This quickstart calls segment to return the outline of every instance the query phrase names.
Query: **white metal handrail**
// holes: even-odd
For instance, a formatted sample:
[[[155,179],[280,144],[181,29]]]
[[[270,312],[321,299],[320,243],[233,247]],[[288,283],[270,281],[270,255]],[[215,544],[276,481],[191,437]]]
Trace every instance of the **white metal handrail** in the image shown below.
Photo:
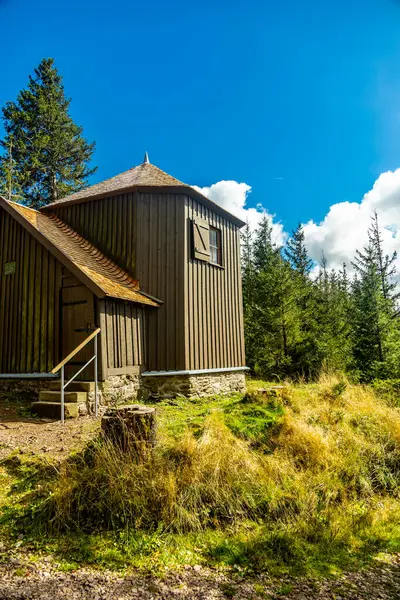
[[[52,375],[61,370],[61,422],[64,423],[65,419],[65,390],[70,383],[90,364],[94,361],[95,383],[95,416],[98,417],[98,348],[97,337],[101,330],[99,327],[91,333],[91,334],[51,371]],[[94,354],[86,363],[70,380],[65,383],[65,372],[64,370],[66,365],[77,353],[89,343],[93,338],[94,342]]]

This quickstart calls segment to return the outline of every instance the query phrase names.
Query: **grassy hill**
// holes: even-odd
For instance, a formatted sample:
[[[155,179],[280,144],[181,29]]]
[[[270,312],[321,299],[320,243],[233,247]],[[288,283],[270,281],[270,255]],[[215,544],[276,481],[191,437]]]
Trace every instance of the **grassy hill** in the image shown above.
[[[178,399],[158,403],[159,442],[153,454],[140,461],[121,453],[94,434],[93,440],[61,462],[35,455],[14,453],[1,463],[0,523],[5,547],[17,544],[35,552],[46,551],[56,555],[62,569],[72,569],[82,563],[122,568],[134,565],[152,570],[186,564],[208,564],[248,571],[324,573],[359,564],[380,552],[395,552],[400,550],[400,410],[396,405],[396,397],[379,396],[370,388],[331,378],[316,384],[286,386],[276,394],[256,392],[268,384],[250,380],[247,395],[194,400]]]

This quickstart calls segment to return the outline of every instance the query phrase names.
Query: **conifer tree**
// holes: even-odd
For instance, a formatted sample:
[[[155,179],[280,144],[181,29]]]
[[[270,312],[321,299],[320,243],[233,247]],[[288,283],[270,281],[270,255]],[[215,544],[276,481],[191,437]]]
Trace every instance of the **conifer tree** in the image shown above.
[[[384,254],[383,249],[383,242],[379,226],[378,215],[376,211],[375,211],[371,219],[371,226],[369,229],[369,238],[373,246],[375,254],[377,266],[377,270],[381,281],[381,288],[382,294],[385,300],[390,300],[395,301],[400,297],[400,293],[396,292],[397,288],[397,284],[394,278],[396,273],[395,262],[397,258],[397,253],[395,252],[391,255]]]
[[[360,374],[361,380],[368,381],[376,377],[386,377],[394,374],[389,371],[389,366],[394,364],[393,356],[400,356],[400,342],[399,321],[397,311],[397,303],[399,296],[396,290],[395,271],[394,263],[396,256],[383,255],[382,242],[377,216],[375,212],[368,234],[368,245],[361,251],[357,251],[353,265],[356,272],[356,277],[353,283],[352,309],[353,354],[355,367]]]
[[[21,201],[23,198],[19,174],[17,170],[17,167],[13,152],[13,137],[10,135],[8,140],[2,144],[5,151],[3,157],[0,157],[0,194],[10,201]]]
[[[295,321],[294,283],[291,274],[291,267],[282,255],[281,250],[272,240],[272,229],[270,220],[266,215],[262,220],[256,232],[253,247],[253,262],[255,274],[254,298],[251,329],[253,333],[252,356],[255,371],[262,376],[268,378],[282,378],[288,373],[291,360],[291,348],[294,339]]]
[[[288,241],[287,245],[284,252],[286,257],[293,268],[297,272],[303,277],[308,276],[312,268],[312,260],[309,258],[305,244],[305,237],[303,227],[300,223],[292,233],[292,237]]]
[[[3,119],[5,131],[5,137],[1,144],[3,151],[0,161],[1,188],[9,198],[17,198],[21,190],[27,204],[34,207],[56,200],[85,186],[88,178],[95,170],[89,166],[94,149],[94,143],[88,143],[82,135],[82,127],[75,124],[69,113],[70,101],[65,95],[61,77],[54,64],[54,59],[43,59],[29,79],[28,87],[20,92],[16,102],[8,102],[3,109]]]
[[[244,326],[245,344],[248,366],[254,370],[255,364],[255,357],[257,350],[256,322],[254,318],[254,308],[256,281],[256,277],[253,254],[253,239],[249,223],[247,222],[245,228],[241,234],[242,248],[241,256],[242,262],[242,277],[243,299]]]

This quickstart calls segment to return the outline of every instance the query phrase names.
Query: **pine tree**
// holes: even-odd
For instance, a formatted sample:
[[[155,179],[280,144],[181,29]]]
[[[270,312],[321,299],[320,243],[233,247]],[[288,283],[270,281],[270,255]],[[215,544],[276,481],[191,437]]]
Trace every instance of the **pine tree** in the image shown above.
[[[397,258],[397,254],[395,251],[391,256],[383,254],[383,243],[379,225],[377,212],[375,211],[371,219],[371,226],[368,231],[370,240],[373,246],[375,253],[378,273],[381,281],[381,288],[382,294],[385,300],[391,300],[395,301],[400,297],[400,293],[396,292],[397,288],[397,284],[394,278],[396,273],[395,262]]]
[[[370,381],[376,375],[377,371],[381,371],[384,363],[383,338],[382,334],[383,300],[380,277],[378,273],[374,248],[371,242],[362,251],[357,251],[356,258],[353,264],[356,274],[352,284],[352,347],[354,368],[359,373],[361,381]]]
[[[288,241],[287,245],[284,252],[286,257],[293,268],[303,277],[308,276],[312,268],[312,261],[308,256],[307,250],[305,244],[305,237],[303,227],[300,223],[292,233],[292,237]]]
[[[254,370],[255,366],[255,358],[257,351],[257,346],[256,323],[254,317],[254,303],[255,299],[256,275],[254,264],[253,251],[253,238],[248,221],[242,233],[241,232],[242,250],[241,254],[242,264],[243,307],[244,321],[245,344],[247,360],[247,366]]]
[[[281,249],[272,242],[272,230],[270,219],[265,216],[262,220],[256,232],[252,250],[254,271],[255,275],[253,297],[253,303],[250,326],[252,334],[251,356],[249,364],[257,374],[267,378],[282,378],[288,373],[291,361],[291,347],[293,343],[295,324],[294,284],[289,263],[282,256]]]
[[[8,142],[3,144],[3,148],[5,149],[5,153],[3,157],[0,157],[0,194],[10,201],[19,201],[23,199],[19,175],[17,171],[17,167],[13,152],[13,140],[12,136],[9,136]]]
[[[248,307],[252,305],[253,299],[255,280],[255,270],[253,258],[253,238],[249,223],[248,221],[241,234],[241,247],[242,269],[243,299],[244,307]]]
[[[0,167],[1,187],[8,197],[16,197],[21,189],[27,204],[36,207],[56,200],[85,186],[88,178],[96,170],[88,166],[94,150],[94,143],[89,144],[82,135],[82,127],[75,124],[69,113],[70,101],[65,95],[61,77],[54,65],[54,59],[43,60],[29,79],[28,87],[20,92],[16,102],[8,102],[3,109],[3,118],[6,135],[1,144],[4,152],[0,158]]]
[[[377,216],[375,212],[368,234],[368,244],[363,251],[357,251],[353,265],[356,272],[356,277],[352,286],[352,319],[354,364],[362,380],[368,381],[376,377],[382,377],[393,376],[393,369],[400,354],[400,335],[397,303],[399,296],[395,279],[395,267],[394,263],[396,255],[383,255],[382,242]]]

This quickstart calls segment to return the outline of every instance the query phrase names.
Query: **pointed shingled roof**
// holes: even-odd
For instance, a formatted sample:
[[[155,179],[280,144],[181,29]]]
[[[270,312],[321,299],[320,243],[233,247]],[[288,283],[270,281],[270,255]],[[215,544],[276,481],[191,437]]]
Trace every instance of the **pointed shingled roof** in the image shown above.
[[[134,279],[93,245],[66,224],[54,214],[45,214],[19,204],[5,200],[0,195],[0,205],[24,227],[60,261],[99,297],[107,296],[139,303],[151,306],[160,306],[157,302],[143,294],[139,288],[139,282]]]
[[[160,187],[181,186],[185,184],[148,162],[143,163],[109,179],[84,189],[48,205],[47,207],[56,206],[62,203],[72,202],[94,198],[100,196],[111,195],[127,188],[138,187]]]
[[[167,191],[184,194],[196,199],[202,204],[223,217],[241,227],[245,225],[243,221],[208,198],[192,187],[171,176],[146,160],[148,156],[146,151],[145,158],[145,162],[109,179],[89,187],[56,201],[41,208],[41,212],[46,212],[59,206],[90,201],[110,196],[122,194],[136,189],[141,190],[151,189]]]

